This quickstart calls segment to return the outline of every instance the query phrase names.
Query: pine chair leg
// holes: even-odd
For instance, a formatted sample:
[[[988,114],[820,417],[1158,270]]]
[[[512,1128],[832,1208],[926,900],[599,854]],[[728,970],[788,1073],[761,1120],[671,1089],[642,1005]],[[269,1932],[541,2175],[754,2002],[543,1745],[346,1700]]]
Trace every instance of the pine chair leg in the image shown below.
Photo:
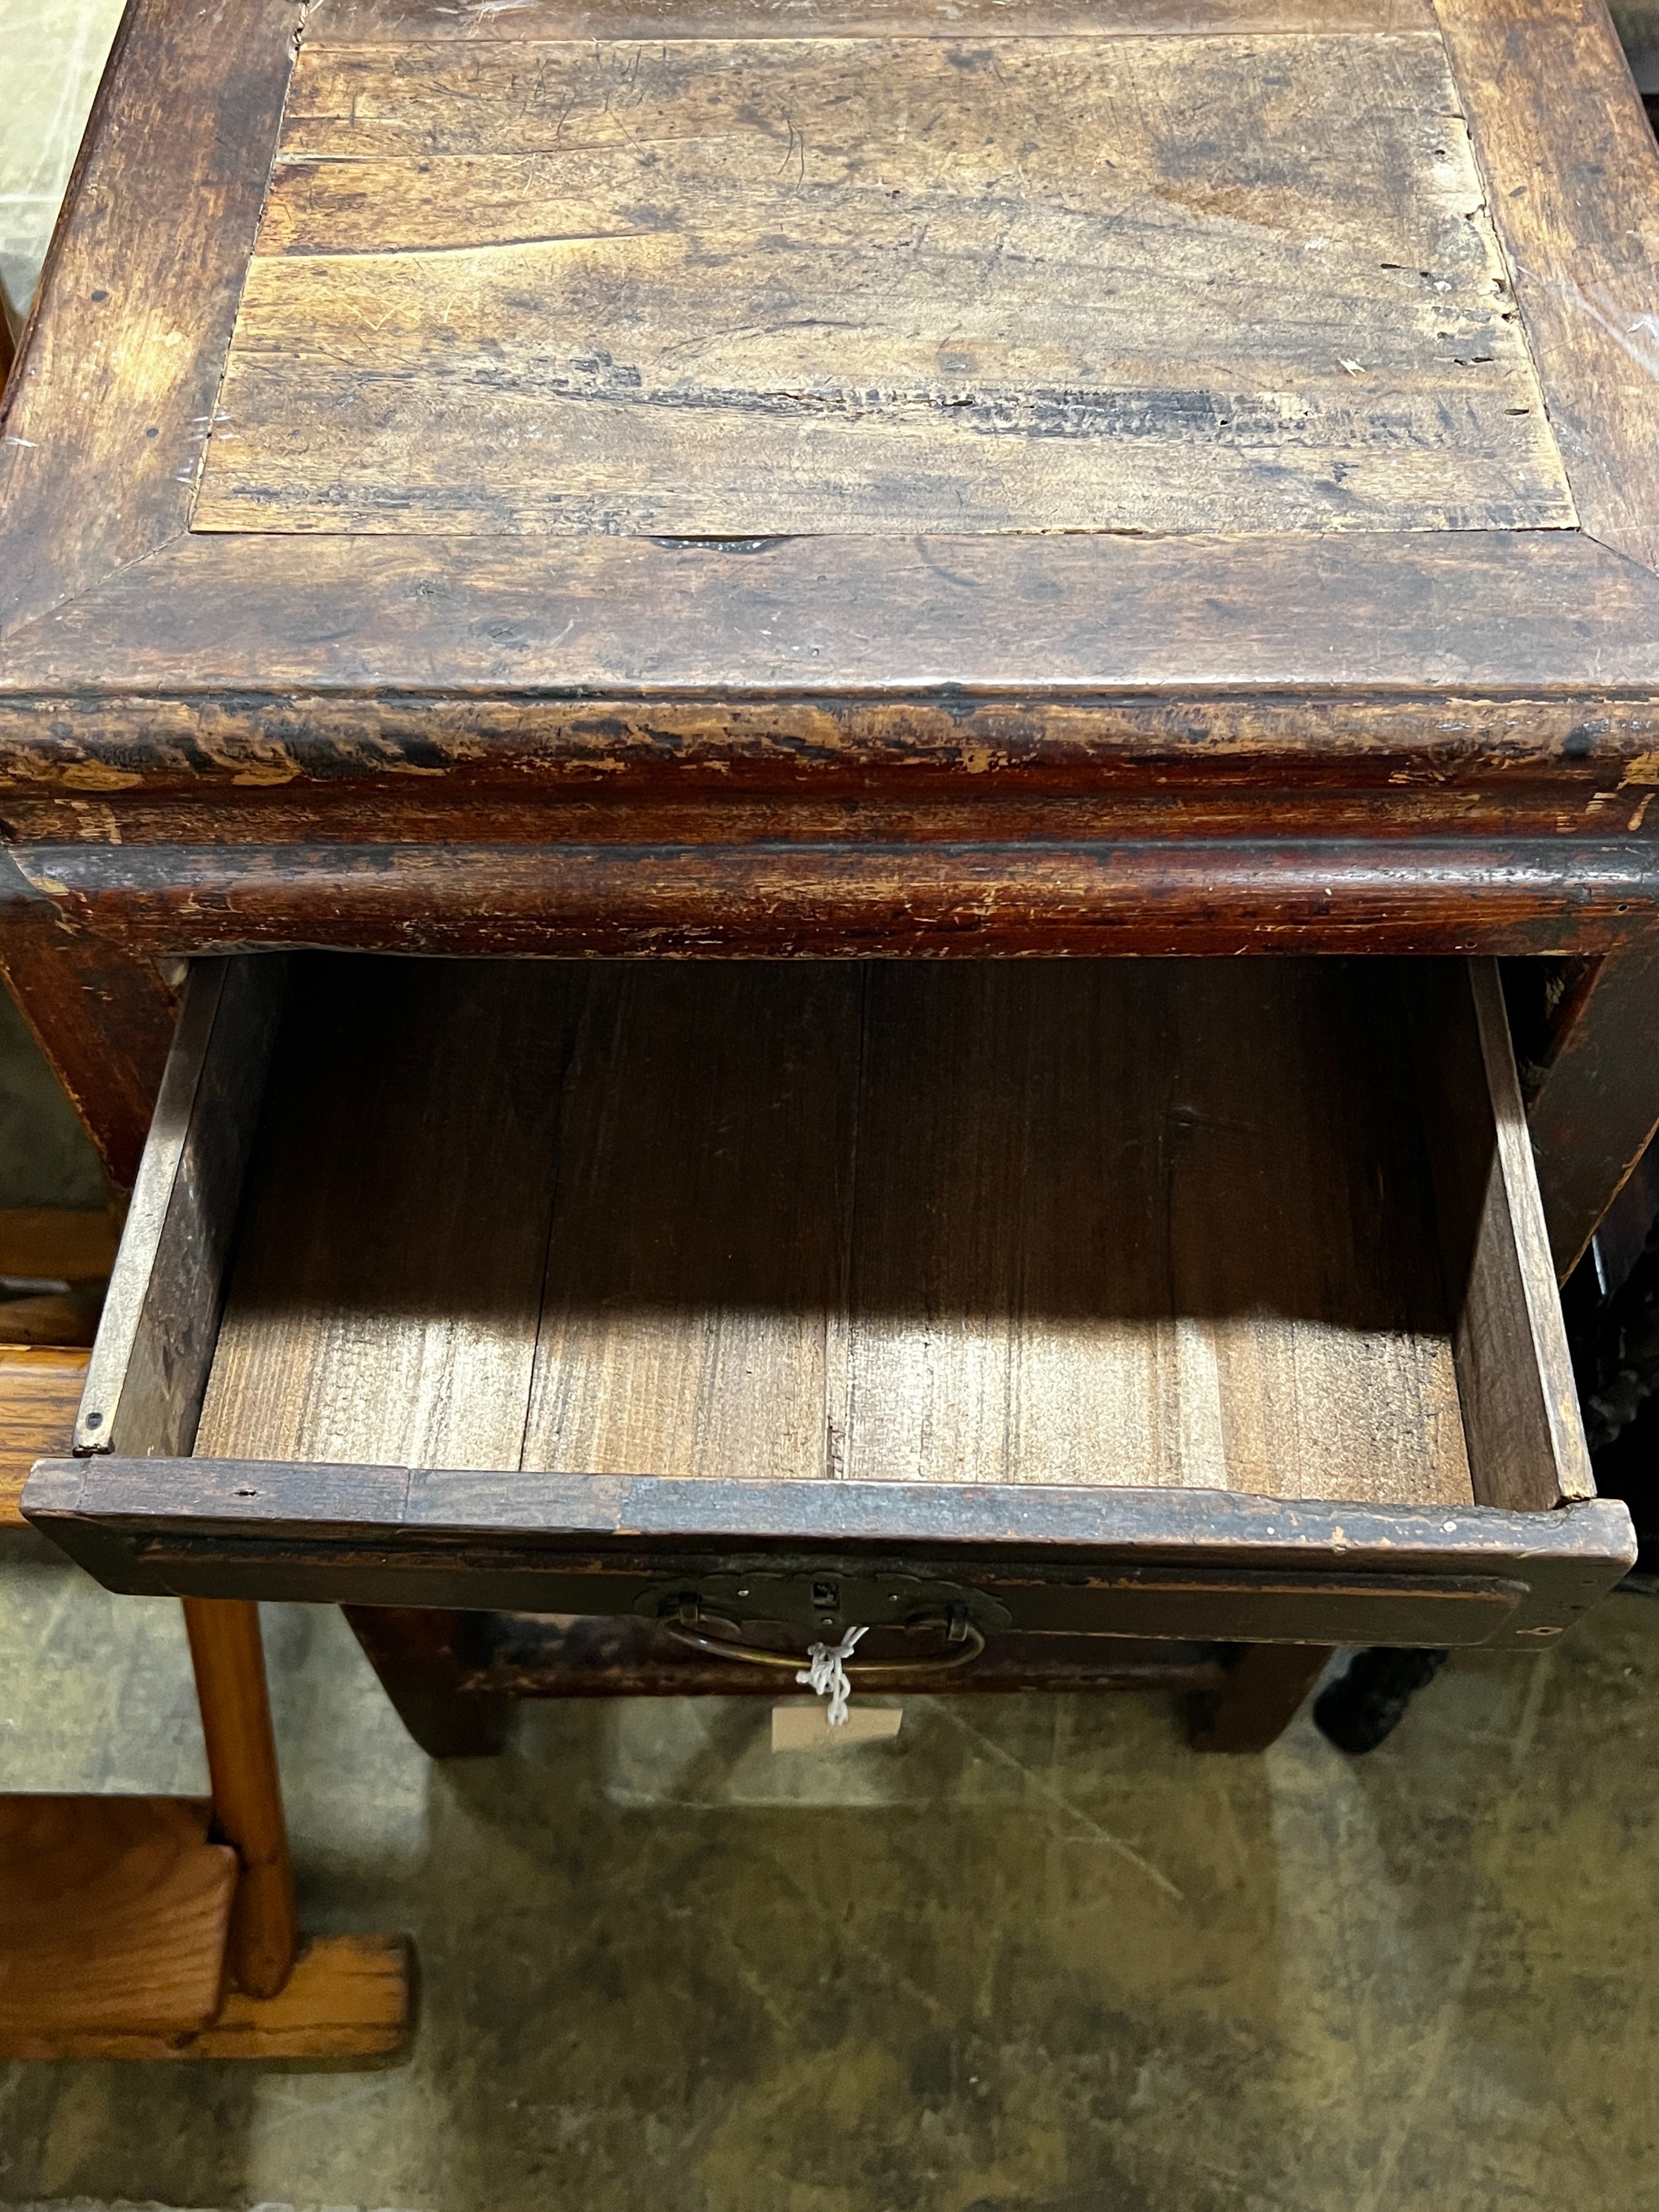
[[[282,1801],[257,1606],[246,1601],[182,1600],[196,1679],[217,1828],[237,1851],[242,1869],[230,1936],[229,1964],[236,1983],[249,1996],[274,1997],[288,1982],[299,1948],[293,1875]]]

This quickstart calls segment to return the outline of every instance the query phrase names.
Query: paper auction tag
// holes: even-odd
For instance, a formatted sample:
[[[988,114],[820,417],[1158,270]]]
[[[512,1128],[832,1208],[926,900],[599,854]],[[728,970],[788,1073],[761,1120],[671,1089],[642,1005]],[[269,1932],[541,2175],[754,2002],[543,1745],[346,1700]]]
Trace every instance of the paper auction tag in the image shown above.
[[[852,1706],[842,1726],[830,1728],[823,1705],[775,1706],[771,1711],[771,1748],[773,1752],[823,1749],[895,1737],[899,1731],[903,1714],[901,1707],[881,1708],[861,1705]]]

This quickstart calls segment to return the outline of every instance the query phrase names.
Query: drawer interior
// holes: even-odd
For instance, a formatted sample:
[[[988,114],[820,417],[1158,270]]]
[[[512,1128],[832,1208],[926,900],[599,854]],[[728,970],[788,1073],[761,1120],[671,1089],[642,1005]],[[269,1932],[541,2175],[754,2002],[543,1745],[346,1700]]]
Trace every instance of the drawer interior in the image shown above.
[[[1460,963],[1320,960],[809,963],[482,963],[319,954],[292,957],[234,1218],[218,1323],[204,1351],[194,1450],[217,1458],[781,1480],[1164,1486],[1389,1504],[1549,1506],[1588,1491],[1551,1281],[1526,1167],[1503,1159],[1507,1033],[1493,1061],[1494,976]],[[177,1420],[170,1443],[113,1440],[116,1450],[190,1448]]]

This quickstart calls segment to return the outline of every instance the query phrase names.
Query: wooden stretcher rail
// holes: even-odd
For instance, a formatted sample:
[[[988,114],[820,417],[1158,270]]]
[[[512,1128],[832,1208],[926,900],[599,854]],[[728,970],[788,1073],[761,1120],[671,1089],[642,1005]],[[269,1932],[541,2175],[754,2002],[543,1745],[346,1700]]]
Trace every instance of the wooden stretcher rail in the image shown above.
[[[457,1692],[469,1697],[546,1698],[702,1695],[775,1697],[780,1690],[775,1670],[690,1650],[655,1623],[641,1618],[471,1613],[455,1617],[474,1626],[474,1634],[462,1639]],[[951,1672],[891,1677],[882,1685],[888,1694],[1079,1692],[1116,1690],[1212,1691],[1220,1686],[1227,1670],[1215,1648],[1152,1640],[1006,1632],[993,1637],[975,1662]],[[376,1631],[389,1620],[407,1619],[382,1608],[353,1608],[352,1625],[371,1655],[386,1648]]]

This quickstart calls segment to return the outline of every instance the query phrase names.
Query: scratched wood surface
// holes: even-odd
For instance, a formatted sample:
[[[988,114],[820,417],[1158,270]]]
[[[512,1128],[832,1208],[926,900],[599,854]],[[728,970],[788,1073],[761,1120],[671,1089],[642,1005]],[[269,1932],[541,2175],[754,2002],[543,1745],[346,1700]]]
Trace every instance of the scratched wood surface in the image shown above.
[[[1576,7],[1540,0],[1435,0],[1449,56],[1470,100],[1478,152],[1498,233],[1550,401],[1582,526],[1589,535],[1651,568],[1659,564],[1659,303],[1652,261],[1659,240],[1659,147],[1601,0]]]
[[[218,19],[183,0],[141,0],[124,15],[68,190],[70,217],[58,225],[0,413],[0,495],[6,552],[0,571],[0,632],[82,592],[186,527],[244,267],[255,234],[302,0],[247,0],[231,39]]]
[[[1518,325],[1440,38],[1429,31],[1392,35],[755,39],[301,45],[192,523],[197,531],[715,536],[939,532],[1231,532],[1571,528],[1576,516]]]
[[[952,41],[984,35],[1130,37],[1336,32],[1370,34],[1432,28],[1431,0],[518,0],[503,8],[498,0],[330,0],[307,25],[306,43],[313,48],[434,40],[452,42],[763,37],[933,38]]]
[[[1408,1010],[1395,968],[1380,962],[574,966],[396,963],[322,961],[303,970],[197,1450],[227,1456],[386,1461],[586,1474],[1179,1486],[1379,1503],[1469,1503],[1471,1492],[1410,1060]]]

